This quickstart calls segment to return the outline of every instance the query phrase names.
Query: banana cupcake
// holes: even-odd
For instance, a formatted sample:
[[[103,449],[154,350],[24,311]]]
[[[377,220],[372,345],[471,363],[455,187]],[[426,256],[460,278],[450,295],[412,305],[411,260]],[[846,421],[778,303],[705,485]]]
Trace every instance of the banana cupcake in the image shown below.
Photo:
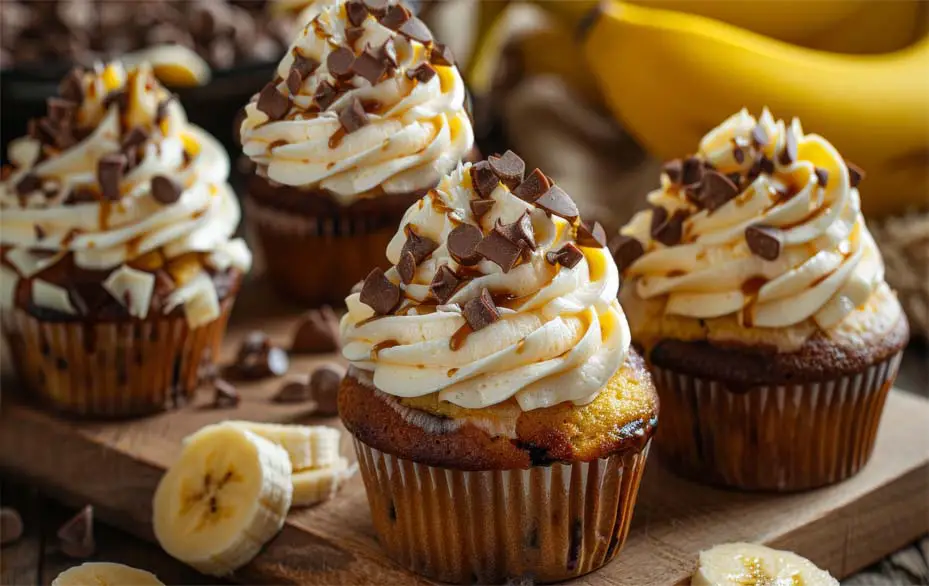
[[[305,26],[278,67],[277,76],[248,104],[239,130],[244,152],[256,165],[247,187],[247,217],[257,236],[269,279],[277,289],[305,303],[341,302],[350,289],[377,263],[405,210],[457,164],[473,147],[473,132],[465,106],[465,86],[447,47],[433,41],[429,29],[401,3],[352,1],[325,7]]]
[[[60,97],[48,99],[48,116],[29,122],[30,134],[12,142],[0,187],[0,252],[0,303],[3,331],[11,346],[17,371],[30,392],[58,410],[92,416],[125,416],[153,412],[184,399],[196,390],[201,363],[216,358],[232,302],[252,258],[242,240],[231,238],[241,217],[237,201],[226,181],[229,171],[228,157],[215,139],[188,123],[182,106],[159,84],[146,64],[127,71],[117,62],[88,71],[74,70],[61,82]]]
[[[679,472],[702,481],[745,489],[782,490],[808,489],[840,481],[857,472],[870,458],[885,398],[894,380],[908,336],[908,325],[896,297],[884,281],[883,262],[860,212],[858,185],[864,173],[846,160],[821,136],[804,133],[799,121],[775,121],[766,109],[758,120],[743,110],[706,135],[693,156],[666,164],[659,189],[647,195],[650,208],[635,215],[614,244],[616,260],[625,277],[621,298],[630,318],[633,340],[641,347],[655,377],[662,403],[663,426],[657,445],[660,454]]]
[[[462,164],[408,210],[386,251],[392,268],[371,270],[360,291],[347,297],[348,312],[342,320],[343,354],[352,364],[339,392],[339,413],[354,439],[375,526],[386,550],[397,562],[432,578],[450,582],[489,583],[519,578],[545,582],[569,579],[597,569],[616,556],[626,537],[658,410],[657,396],[642,359],[630,348],[630,331],[617,299],[618,271],[605,247],[602,227],[582,223],[573,200],[538,169],[524,178],[524,162],[509,152],[476,164]]]

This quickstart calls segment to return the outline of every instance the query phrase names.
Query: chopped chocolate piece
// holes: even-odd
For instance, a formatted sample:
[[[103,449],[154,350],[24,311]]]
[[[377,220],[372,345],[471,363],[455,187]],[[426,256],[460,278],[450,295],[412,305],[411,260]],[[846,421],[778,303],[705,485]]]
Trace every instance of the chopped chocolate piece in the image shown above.
[[[433,37],[429,29],[422,20],[414,16],[401,25],[398,32],[408,38],[423,44],[432,43]]]
[[[158,125],[166,118],[169,104],[178,96],[172,94],[167,98],[158,103],[156,108],[155,121]]]
[[[683,235],[683,222],[689,215],[686,210],[677,210],[669,218],[667,211],[663,208],[656,208],[651,227],[651,235],[653,239],[667,246],[673,246],[680,243]]]
[[[764,126],[759,123],[754,126],[751,131],[751,140],[753,145],[757,148],[765,148],[769,143],[769,138],[765,129]]]
[[[53,122],[61,124],[62,123],[70,122],[76,109],[78,104],[72,101],[55,97],[49,97],[47,100],[48,116]]]
[[[354,52],[349,47],[341,46],[327,56],[327,67],[330,74],[337,78],[348,78],[353,74],[352,70],[352,66],[355,60]]]
[[[546,260],[551,264],[559,264],[564,267],[570,269],[574,268],[580,261],[583,257],[583,253],[572,243],[566,243],[561,249],[556,252],[550,251],[546,253]]]
[[[311,393],[308,384],[301,380],[293,379],[284,382],[281,386],[277,393],[273,396],[272,401],[278,403],[301,403],[311,400]]]
[[[386,64],[388,68],[397,67],[398,64],[396,48],[393,39],[387,39],[378,51],[378,55]]]
[[[41,179],[37,176],[31,173],[28,173],[22,177],[15,187],[18,195],[23,196],[27,195],[39,189],[42,183]]]
[[[470,173],[473,188],[480,198],[484,199],[488,198],[500,182],[500,179],[492,169],[491,165],[486,161],[482,161],[472,165],[470,169]]]
[[[313,309],[304,314],[294,330],[290,351],[295,354],[305,354],[335,352],[340,347],[339,328],[339,319],[332,307],[325,305],[318,309]]]
[[[380,58],[372,54],[370,50],[366,50],[352,63],[352,68],[355,74],[367,80],[373,86],[380,82],[387,75],[387,64]]]
[[[509,224],[502,224],[498,218],[498,225],[494,228],[498,230],[512,242],[523,248],[534,250],[536,249],[536,243],[534,239],[534,231],[528,210],[522,214],[518,219]]]
[[[455,273],[444,263],[437,271],[430,285],[430,291],[440,304],[444,304],[451,298],[461,282]]]
[[[397,30],[412,17],[411,13],[406,7],[401,4],[397,4],[387,7],[384,14],[379,20],[381,25],[395,31]]]
[[[726,174],[726,177],[735,185],[737,189],[741,189],[740,188],[743,178],[741,173],[735,172]]]
[[[435,43],[430,53],[430,62],[435,65],[444,66],[454,66],[455,60],[451,49],[446,45],[439,43]]]
[[[464,266],[472,266],[480,262],[481,256],[477,249],[483,239],[482,231],[476,226],[469,224],[461,224],[452,230],[447,239],[447,247],[450,255],[460,264]]]
[[[783,242],[783,232],[779,229],[774,227],[763,225],[753,225],[746,228],[745,233],[746,241],[751,252],[762,259],[772,261],[778,259]]]
[[[295,50],[293,53],[294,60],[291,66],[291,72],[296,71],[300,76],[302,80],[317,70],[320,64],[316,59],[303,56]]]
[[[274,82],[269,82],[261,91],[256,105],[257,109],[265,113],[270,120],[278,120],[285,116],[290,107],[290,98],[279,91]]]
[[[338,415],[338,393],[344,373],[342,367],[334,362],[320,366],[310,376],[309,386],[310,398],[316,402],[318,415],[333,416]]]
[[[606,232],[602,225],[595,221],[591,224],[582,221],[578,226],[576,232],[576,238],[577,244],[581,246],[601,248],[607,246],[607,239]]]
[[[499,319],[499,313],[488,290],[484,288],[479,297],[472,299],[465,303],[462,309],[462,313],[466,321],[473,331],[478,331],[490,325]]]
[[[242,378],[251,379],[264,378],[270,376],[280,376],[286,373],[289,367],[289,357],[280,347],[273,345],[267,335],[260,331],[256,331],[249,334],[243,342],[237,354],[235,370]]]
[[[286,80],[286,85],[292,97],[293,96],[297,95],[303,84],[303,78],[297,70],[291,69]]]
[[[116,201],[120,199],[120,192],[119,185],[122,179],[124,171],[127,165],[127,158],[121,153],[103,155],[99,160],[97,167],[97,177],[104,199],[112,201]]]
[[[742,147],[737,144],[733,146],[733,157],[736,162],[740,165],[744,163],[745,159],[745,153]]]
[[[552,186],[548,178],[537,168],[531,172],[527,178],[523,181],[513,190],[513,194],[527,202],[533,203],[543,194],[547,192]]]
[[[338,97],[338,91],[332,84],[325,80],[322,80],[318,85],[314,95],[314,99],[321,110],[326,110],[335,102]]]
[[[57,536],[60,540],[61,551],[66,555],[73,558],[83,559],[92,556],[95,551],[95,544],[93,528],[94,521],[93,506],[87,505],[58,529]]]
[[[0,508],[0,545],[5,545],[10,544],[18,540],[22,537],[24,531],[24,527],[22,519],[18,512],[14,509],[6,507]]]
[[[637,259],[644,255],[644,248],[642,244],[638,239],[624,235],[619,235],[610,241],[609,247],[619,270],[624,271],[630,267]]]
[[[407,77],[418,81],[422,83],[428,83],[436,74],[435,69],[427,63],[423,63],[415,68],[406,72]]]
[[[400,290],[398,286],[390,281],[384,274],[383,270],[379,268],[375,268],[368,275],[365,280],[360,296],[360,301],[372,308],[377,315],[384,315],[388,314],[395,309],[400,302]]]
[[[829,174],[827,170],[819,167],[814,167],[814,173],[816,177],[818,185],[823,188],[827,186]]]
[[[113,90],[103,100],[102,105],[105,110],[108,110],[114,103],[119,111],[124,111],[128,108],[129,98],[129,93],[125,90]]]
[[[850,186],[855,189],[865,177],[866,175],[863,169],[850,161],[846,160],[845,161],[848,171]]]
[[[367,125],[369,122],[368,118],[360,101],[358,98],[353,98],[343,109],[339,116],[339,120],[342,127],[348,135]]]
[[[507,150],[502,157],[492,156],[488,157],[488,162],[490,167],[497,176],[511,191],[515,189],[523,182],[525,170],[525,162],[511,150]]]
[[[172,179],[163,175],[157,175],[151,181],[151,191],[154,199],[158,202],[164,205],[169,205],[177,202],[180,198],[183,191],[182,186]]]
[[[761,174],[764,173],[769,175],[774,173],[774,162],[770,159],[766,157],[763,153],[756,153],[755,159],[752,166],[749,171],[746,178],[747,182],[751,182]]]
[[[698,200],[702,206],[711,212],[714,211],[738,195],[739,190],[735,183],[729,178],[715,171],[707,171],[704,175],[700,185],[697,191],[697,196]]]
[[[532,203],[550,214],[556,215],[565,219],[570,222],[574,222],[577,218],[579,214],[577,207],[573,199],[558,186],[554,185],[546,192]]]
[[[135,126],[124,136],[121,145],[121,150],[126,151],[134,149],[144,143],[149,137],[149,133],[143,127]]]
[[[361,27],[348,27],[345,31],[345,39],[348,44],[352,47],[356,45],[358,40],[364,35],[364,29]]]
[[[692,185],[701,181],[703,174],[704,166],[702,161],[696,157],[692,156],[683,160],[681,174],[681,183],[684,185]]]
[[[401,280],[405,285],[411,283],[415,274],[416,266],[416,262],[411,252],[407,251],[402,253],[397,264],[398,275],[399,273]]]
[[[83,88],[83,70],[80,68],[73,68],[63,79],[59,85],[58,92],[61,97],[72,102],[81,103],[84,97]]]
[[[359,27],[365,20],[368,14],[368,10],[364,3],[358,0],[353,0],[346,3],[346,11],[348,19],[352,26]]]
[[[500,230],[499,224],[478,244],[475,250],[478,254],[501,267],[504,273],[508,273],[513,267],[522,254],[522,247],[512,241]]]
[[[215,408],[232,408],[237,406],[240,402],[241,398],[234,385],[222,378],[216,378],[213,382],[214,395],[212,405]]]
[[[492,199],[478,199],[469,201],[471,210],[476,219],[479,219],[489,212],[496,202]]]
[[[411,252],[416,265],[420,264],[427,258],[438,248],[439,244],[430,238],[418,235],[414,230],[412,224],[407,224],[404,229],[407,236],[407,240],[401,250],[401,255],[406,252]]]
[[[675,159],[665,163],[662,168],[662,172],[666,175],[671,183],[677,184],[681,182],[683,165],[681,159]]]
[[[782,165],[786,166],[797,160],[798,152],[797,138],[791,128],[787,128],[785,132],[785,143],[784,148],[779,155],[778,162]]]

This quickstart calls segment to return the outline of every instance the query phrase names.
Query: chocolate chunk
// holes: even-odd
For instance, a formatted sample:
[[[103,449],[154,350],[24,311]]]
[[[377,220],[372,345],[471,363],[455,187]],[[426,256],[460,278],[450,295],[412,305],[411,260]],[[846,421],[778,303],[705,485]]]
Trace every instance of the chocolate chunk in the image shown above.
[[[762,225],[753,225],[746,228],[745,233],[746,241],[751,252],[762,259],[772,261],[778,259],[783,242],[783,232],[779,229],[774,227]]]
[[[125,155],[117,153],[105,155],[99,159],[97,167],[97,177],[104,199],[111,201],[118,201],[120,198],[120,192],[119,185],[122,179],[124,171],[127,165],[127,159]]]
[[[570,222],[574,222],[577,218],[579,214],[577,207],[573,199],[559,187],[555,185],[533,202],[538,207],[549,213],[563,218]]]
[[[580,261],[583,257],[583,253],[572,243],[566,243],[561,249],[556,252],[550,251],[546,253],[546,260],[551,264],[559,264],[564,267],[570,269],[574,268]]]
[[[600,223],[595,221],[591,224],[583,222],[577,227],[576,234],[576,238],[577,244],[581,246],[601,248],[607,245],[607,240],[606,231]]]
[[[177,96],[172,94],[167,98],[158,103],[156,109],[155,120],[156,124],[160,124],[166,118],[169,106],[171,102],[177,98]]]
[[[476,219],[479,219],[489,212],[496,202],[492,199],[477,199],[469,202],[472,213]]]
[[[367,80],[373,86],[380,82],[387,75],[387,64],[380,58],[372,54],[369,50],[365,50],[352,64],[352,68],[355,74]]]
[[[473,331],[478,331],[488,326],[497,321],[500,316],[489,292],[485,287],[482,291],[479,297],[472,299],[465,303],[462,309],[462,313],[466,321]]]
[[[430,62],[435,65],[442,66],[454,66],[455,60],[451,49],[446,45],[439,43],[435,43],[430,53]]]
[[[384,14],[379,20],[381,25],[392,30],[397,30],[413,16],[406,7],[401,4],[396,4],[387,7]]]
[[[172,179],[166,176],[158,175],[151,180],[151,191],[154,199],[158,202],[164,205],[168,205],[176,203],[180,198],[183,191],[182,186]]]
[[[470,174],[472,182],[472,186],[480,198],[484,199],[488,198],[500,182],[500,179],[492,169],[491,165],[486,161],[482,161],[472,165],[470,169]]]
[[[132,150],[143,144],[149,137],[149,132],[143,128],[138,126],[135,126],[124,136],[121,145],[121,150],[126,151]]]
[[[80,68],[74,68],[65,76],[59,85],[58,90],[59,95],[64,99],[80,104],[84,98],[83,85],[82,81],[84,71]]]
[[[681,159],[675,159],[665,163],[662,168],[662,172],[666,175],[671,183],[677,184],[681,182],[683,165]]]
[[[214,393],[212,407],[222,409],[235,407],[240,403],[241,398],[234,385],[222,378],[216,378],[213,382]]]
[[[320,366],[311,373],[309,385],[310,398],[316,402],[318,415],[333,416],[338,415],[338,394],[344,372],[340,365],[333,363]]]
[[[698,157],[687,157],[682,163],[681,180],[682,185],[692,185],[701,181],[703,174],[704,166],[702,161]]]
[[[697,198],[701,206],[705,208],[711,212],[714,211],[738,195],[739,190],[735,183],[729,178],[715,171],[707,171],[704,175],[697,192]]]
[[[69,557],[80,559],[91,557],[95,551],[95,544],[93,528],[94,520],[93,507],[87,504],[83,509],[58,529],[57,534],[62,552]]]
[[[818,185],[823,188],[827,186],[829,174],[827,170],[819,167],[814,167],[814,173],[816,177]]]
[[[54,122],[59,124],[71,122],[73,116],[78,104],[72,101],[55,97],[49,97],[47,101],[48,117]]]
[[[286,373],[289,367],[289,357],[280,347],[273,345],[267,335],[259,331],[250,333],[242,343],[237,354],[235,369],[237,374],[246,379],[257,379],[272,376],[280,376]]]
[[[453,271],[447,265],[443,264],[437,271],[430,285],[430,291],[440,304],[446,303],[453,295],[457,289],[461,281]]]
[[[338,90],[329,82],[323,79],[317,86],[314,96],[315,101],[320,110],[326,110],[335,102],[338,97]]]
[[[37,176],[31,173],[26,173],[15,186],[17,194],[21,196],[27,195],[37,190],[41,187],[42,183],[41,179]]]
[[[352,26],[359,27],[365,20],[368,14],[368,10],[363,2],[357,0],[353,0],[345,3],[347,17]]]
[[[522,247],[511,240],[500,230],[499,224],[478,244],[475,250],[478,254],[501,267],[504,273],[508,273],[513,267],[522,254]]]
[[[294,49],[293,55],[294,59],[291,68],[291,72],[296,71],[300,76],[303,80],[317,70],[320,64],[317,60],[312,58],[303,56]]]
[[[406,72],[408,78],[424,83],[429,82],[436,74],[435,69],[427,63],[423,63],[415,68]]]
[[[764,127],[759,123],[753,127],[750,134],[752,143],[756,148],[765,148],[769,143],[769,138]]]
[[[414,230],[411,224],[407,224],[404,229],[407,239],[401,250],[401,255],[406,252],[411,252],[416,265],[420,264],[427,258],[438,248],[439,244],[430,238],[418,235]]]
[[[364,35],[364,29],[361,27],[348,27],[345,31],[345,37],[346,43],[352,47],[356,45],[358,40]]]
[[[525,170],[525,162],[511,150],[507,150],[503,156],[490,156],[488,159],[489,166],[497,176],[511,191],[515,189],[523,182]]]
[[[423,44],[427,44],[432,42],[433,38],[429,29],[422,20],[414,16],[405,22],[398,30],[398,32],[408,38]]]
[[[378,56],[384,61],[388,68],[395,68],[398,64],[396,48],[393,39],[387,39],[378,51]]]
[[[388,279],[380,268],[375,268],[368,275],[365,280],[360,296],[360,301],[372,308],[377,315],[384,315],[388,314],[400,304],[400,291],[399,287]]]
[[[291,69],[286,80],[286,85],[292,97],[293,96],[297,95],[303,84],[303,78],[298,71]]]
[[[494,228],[498,230],[512,242],[520,247],[532,250],[536,250],[536,243],[534,239],[534,232],[530,216],[527,210],[518,219],[509,224],[502,224],[498,218],[498,225]]]
[[[548,178],[536,167],[524,181],[523,181],[513,190],[513,194],[525,201],[532,203],[536,201],[541,195],[545,193],[551,188],[551,184]]]
[[[367,125],[369,122],[367,115],[364,110],[363,106],[358,98],[353,98],[343,109],[339,115],[340,124],[348,135]]]
[[[290,107],[290,98],[279,91],[276,87],[276,83],[272,82],[266,85],[261,91],[256,105],[257,109],[265,113],[270,120],[278,120],[286,115]]]
[[[417,264],[411,252],[402,252],[397,265],[397,270],[402,282],[405,284],[411,283],[415,274],[416,266]]]
[[[642,244],[638,239],[624,235],[619,235],[610,241],[609,247],[619,270],[624,271],[630,267],[639,258],[644,255],[644,248]]]
[[[774,162],[763,154],[759,152],[756,155],[753,163],[746,177],[746,181],[750,183],[762,173],[769,175],[774,173]]]
[[[483,233],[479,228],[470,224],[461,224],[452,230],[447,239],[447,247],[450,254],[458,263],[464,266],[472,266],[480,262],[481,256],[478,252],[477,248],[481,243],[483,239]]]
[[[352,66],[355,60],[354,52],[349,47],[341,46],[327,56],[327,67],[330,74],[337,78],[348,78],[353,75]]]
[[[115,104],[120,112],[124,111],[128,108],[129,98],[129,93],[125,90],[114,90],[107,94],[102,103],[102,105],[105,110],[109,110],[111,106]]]
[[[0,545],[5,545],[10,544],[18,540],[22,537],[24,531],[24,527],[22,519],[18,512],[14,509],[6,507],[0,508]]]
[[[308,401],[312,398],[308,384],[304,381],[296,379],[286,381],[282,384],[277,393],[273,396],[272,401],[278,403],[290,404],[295,403],[302,403]]]
[[[673,246],[679,244],[683,235],[683,222],[689,215],[686,210],[676,210],[672,216],[668,217],[668,212],[663,207],[655,208],[651,226],[651,235],[653,239],[667,246]]]
[[[325,305],[318,309],[313,309],[304,314],[294,330],[290,350],[293,354],[308,354],[333,352],[337,351],[340,345],[339,330],[339,319],[332,307]]]
[[[797,160],[798,152],[797,138],[791,128],[787,128],[785,132],[785,145],[779,156],[778,161],[781,165],[786,166]]]
[[[740,165],[744,163],[745,159],[745,153],[742,147],[737,144],[733,146],[733,157],[736,162]]]
[[[848,170],[850,185],[853,188],[857,188],[860,183],[865,177],[866,175],[863,169],[850,161],[844,160]]]

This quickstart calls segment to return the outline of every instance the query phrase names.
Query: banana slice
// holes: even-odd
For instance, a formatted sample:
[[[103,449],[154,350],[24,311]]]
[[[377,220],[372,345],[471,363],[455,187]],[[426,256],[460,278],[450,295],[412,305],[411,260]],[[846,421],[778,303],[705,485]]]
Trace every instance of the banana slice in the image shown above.
[[[187,47],[176,44],[163,44],[149,47],[124,55],[121,60],[127,68],[145,62],[149,63],[155,76],[162,82],[171,87],[192,87],[204,85],[211,79],[211,70],[208,63],[195,52]]]
[[[805,586],[839,586],[839,582],[826,571],[820,569],[808,560],[792,552],[776,550],[761,545],[748,543],[731,543],[716,546],[700,553],[699,566],[691,582],[691,586],[795,586],[801,584]]]
[[[249,431],[230,425],[214,425],[206,428],[188,438],[180,456],[163,477],[156,490],[153,505],[153,524],[156,538],[166,552],[205,574],[220,576],[230,573],[250,561],[259,551],[282,527],[292,499],[293,489],[290,479],[292,468],[286,451],[272,442]]]
[[[248,430],[283,447],[287,451],[294,471],[312,468],[323,468],[335,465],[339,458],[341,433],[338,429],[325,426],[309,426],[289,424],[276,424],[245,421],[229,421],[224,424]]]
[[[332,498],[338,490],[342,483],[353,475],[358,466],[350,467],[347,458],[340,457],[333,466],[320,469],[311,469],[294,472],[292,477],[293,487],[293,507],[304,507],[314,505]]]
[[[59,574],[52,582],[52,586],[165,586],[154,574],[128,566],[115,563],[95,562],[73,567]]]

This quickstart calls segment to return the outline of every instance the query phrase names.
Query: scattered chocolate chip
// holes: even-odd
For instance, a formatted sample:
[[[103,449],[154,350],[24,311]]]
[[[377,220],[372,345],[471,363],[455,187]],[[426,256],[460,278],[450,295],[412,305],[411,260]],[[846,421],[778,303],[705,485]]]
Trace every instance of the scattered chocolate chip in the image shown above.
[[[549,213],[563,218],[570,222],[574,222],[577,218],[579,214],[577,207],[573,199],[558,186],[554,185],[546,192],[533,202],[538,207]]]
[[[704,166],[702,161],[698,158],[693,156],[684,159],[682,163],[681,182],[684,185],[692,185],[701,181],[703,174]]]
[[[387,75],[387,64],[380,58],[372,54],[370,50],[366,50],[352,63],[352,68],[355,74],[367,80],[373,86],[380,82]]]
[[[26,173],[15,186],[18,195],[23,196],[27,195],[39,189],[42,183],[41,179],[37,176],[31,173]]]
[[[491,194],[500,182],[499,178],[492,168],[489,162],[485,161],[480,162],[472,165],[469,170],[474,190],[480,198],[484,199],[489,198]]]
[[[105,155],[99,159],[97,167],[97,177],[104,199],[111,201],[118,201],[120,198],[120,192],[119,185],[121,181],[127,165],[127,160],[126,156],[120,153],[114,153]]]
[[[823,188],[827,186],[829,174],[827,170],[819,167],[814,167],[814,173],[816,177],[818,185]]]
[[[411,283],[415,274],[416,264],[412,252],[403,252],[396,266],[402,282],[405,284]]]
[[[407,224],[404,229],[407,238],[401,250],[401,254],[408,252],[412,254],[415,264],[420,264],[427,258],[438,248],[439,244],[433,240],[427,237],[421,236],[415,232],[411,224]]]
[[[290,349],[292,353],[299,354],[325,353],[338,351],[339,345],[339,319],[332,307],[325,305],[318,309],[312,309],[304,314],[294,330]]]
[[[384,15],[379,20],[381,25],[395,31],[397,30],[413,16],[408,9],[401,4],[395,4],[386,8]]]
[[[762,259],[772,261],[778,259],[783,242],[783,232],[779,229],[774,227],[762,225],[753,225],[746,228],[745,233],[746,241],[751,252]]]
[[[757,148],[765,148],[769,143],[769,138],[764,127],[759,123],[754,126],[751,131],[751,140],[753,145]]]
[[[475,249],[478,254],[501,267],[504,273],[508,273],[513,267],[522,254],[522,247],[512,241],[500,230],[499,224],[485,237],[481,241]]]
[[[339,123],[348,135],[367,125],[369,121],[362,104],[358,98],[353,98],[343,109],[339,115]]]
[[[151,181],[151,190],[153,198],[158,202],[164,205],[168,205],[176,203],[180,198],[183,191],[182,186],[172,179],[163,175],[157,175]]]
[[[850,161],[846,160],[845,161],[848,171],[850,186],[855,189],[865,177],[866,173],[858,166]]]
[[[270,120],[278,120],[284,117],[287,113],[290,107],[290,98],[279,91],[274,82],[269,82],[261,91],[256,105],[257,109],[265,113]]]
[[[440,304],[446,303],[453,295],[457,289],[461,281],[454,272],[448,266],[443,264],[437,271],[430,285],[430,291]]]
[[[452,230],[449,235],[447,241],[447,247],[450,255],[462,266],[472,266],[480,262],[481,256],[478,252],[477,248],[481,243],[483,239],[483,232],[477,227],[470,224],[461,224]]]
[[[523,181],[513,190],[513,194],[525,201],[532,203],[536,201],[541,195],[545,193],[551,188],[551,184],[548,178],[537,168],[531,172],[527,178]]]
[[[346,9],[347,17],[352,26],[359,27],[365,20],[368,14],[368,10],[363,2],[357,0],[353,0],[346,3]]]
[[[435,43],[430,53],[430,62],[435,65],[444,66],[454,66],[455,60],[451,49],[446,45],[439,43]]]
[[[667,246],[673,246],[681,242],[683,234],[683,222],[688,216],[687,210],[677,210],[669,217],[667,211],[662,206],[654,209],[651,227],[651,235],[653,239]]]
[[[576,238],[577,244],[581,246],[601,248],[607,246],[607,238],[606,231],[600,223],[595,221],[591,224],[584,222],[578,225],[576,232]]]
[[[778,161],[781,165],[786,166],[797,160],[798,152],[797,138],[791,128],[787,128],[785,132],[785,145],[779,156]]]
[[[263,332],[256,331],[250,333],[245,339],[239,349],[236,360],[235,370],[242,378],[251,379],[264,378],[270,376],[280,376],[286,373],[289,367],[289,357],[280,347],[275,346]]]
[[[309,385],[310,398],[316,402],[318,414],[326,416],[334,416],[338,414],[338,393],[344,373],[342,367],[334,363],[330,363],[319,367],[311,373]]]
[[[358,40],[364,35],[364,29],[361,27],[347,27],[345,30],[345,37],[346,43],[352,47],[356,45]]]
[[[479,297],[472,299],[465,303],[462,309],[462,313],[466,321],[473,331],[478,331],[493,323],[499,319],[499,313],[488,290],[484,288]]]
[[[305,381],[297,379],[291,379],[283,383],[277,393],[273,396],[272,401],[278,403],[302,403],[311,400],[311,393],[308,385]]]
[[[136,148],[144,143],[149,137],[148,131],[143,128],[135,125],[123,138],[121,144],[121,150],[126,151]]]
[[[492,156],[488,157],[488,163],[491,169],[497,176],[511,191],[515,189],[523,182],[525,170],[525,162],[511,150],[507,150],[503,156]]]
[[[729,178],[715,171],[707,171],[704,175],[697,192],[697,198],[701,206],[710,211],[714,211],[738,195],[739,190],[736,184]]]
[[[56,97],[48,97],[47,102],[48,116],[53,122],[61,124],[62,123],[70,122],[78,105],[76,102]]]
[[[315,101],[320,110],[326,110],[335,102],[338,97],[338,91],[332,84],[325,80],[321,80],[317,87],[314,97]]]
[[[95,551],[95,544],[93,528],[94,520],[93,509],[92,505],[87,505],[77,514],[58,529],[57,534],[62,552],[69,557],[81,559],[87,558],[93,555]]]
[[[355,60],[354,52],[349,47],[341,46],[329,54],[327,58],[327,67],[330,74],[337,78],[347,78],[352,76],[352,66]]]
[[[472,213],[476,219],[479,219],[489,212],[495,204],[495,200],[491,199],[476,199],[469,202]]]
[[[414,16],[405,22],[398,30],[398,32],[408,38],[423,44],[427,44],[432,42],[433,38],[429,29],[422,20]]]
[[[317,70],[320,64],[316,59],[303,56],[298,52],[295,49],[293,55],[294,59],[291,67],[291,71],[296,71],[300,76],[303,80]]]
[[[384,274],[383,270],[379,268],[375,268],[367,276],[360,294],[360,301],[372,308],[377,315],[384,315],[388,314],[400,304],[400,290],[398,286],[390,281]]]
[[[222,378],[216,378],[213,382],[214,395],[212,405],[215,408],[223,409],[236,407],[240,403],[241,398],[234,385]]]
[[[509,224],[502,224],[498,218],[497,229],[512,242],[522,248],[532,250],[536,250],[536,243],[534,239],[534,231],[528,210],[522,214],[518,219]]]
[[[291,69],[286,80],[286,85],[292,97],[293,96],[297,95],[303,84],[303,78],[297,70]]]
[[[59,85],[58,92],[61,97],[67,100],[77,103],[81,103],[84,97],[83,90],[83,70],[79,68],[74,68],[65,76]]]
[[[609,247],[619,270],[623,271],[627,269],[639,258],[644,255],[644,248],[642,244],[638,239],[624,235],[619,235],[610,241]]]
[[[681,159],[675,159],[665,163],[662,168],[662,172],[666,175],[671,183],[677,184],[681,182],[683,165]]]
[[[773,174],[775,169],[773,161],[765,156],[762,152],[757,153],[754,161],[746,177],[747,182],[751,182],[761,174],[764,173],[768,175]]]
[[[22,518],[16,510],[8,507],[0,508],[0,545],[6,545],[14,542],[20,539],[23,535],[24,529]]]
[[[559,251],[550,251],[546,253],[546,261],[553,265],[558,264],[564,267],[570,269],[574,268],[580,261],[583,257],[583,253],[572,243],[567,243]]]
[[[428,83],[436,74],[435,69],[427,63],[423,63],[415,68],[406,72],[407,77],[422,83]]]

